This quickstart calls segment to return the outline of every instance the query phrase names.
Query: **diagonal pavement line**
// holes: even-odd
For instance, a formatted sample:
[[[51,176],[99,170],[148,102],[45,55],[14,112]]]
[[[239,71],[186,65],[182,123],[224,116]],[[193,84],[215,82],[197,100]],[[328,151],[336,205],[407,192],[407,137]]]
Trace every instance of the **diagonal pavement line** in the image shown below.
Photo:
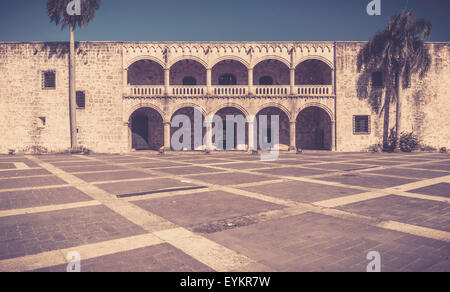
[[[85,260],[132,250],[151,246],[163,243],[164,242],[152,234],[145,234],[123,238],[91,244],[46,252],[33,255],[28,255],[21,257],[3,260],[0,260],[0,272],[19,272],[30,271],[44,268],[68,264],[70,262],[66,258],[67,254],[72,251],[75,251],[79,253],[81,257],[81,272],[83,269],[83,260]]]
[[[412,193],[408,193],[407,191],[443,182],[450,182],[450,175],[448,176],[435,178],[409,183],[399,186],[392,187],[383,189],[379,189],[378,191],[368,192],[352,195],[315,202],[314,205],[331,208],[377,198],[389,195],[397,195],[407,197],[444,202],[449,202],[450,200],[448,198],[433,196],[416,194]]]
[[[0,169],[0,173],[3,172],[11,172],[16,171],[21,169],[14,168],[16,169]],[[29,170],[37,170],[42,168],[34,167],[30,167],[26,169]]]
[[[200,180],[191,180],[196,184],[201,184],[231,193],[264,201],[288,207],[304,208],[304,210],[339,218],[360,222],[364,222],[369,225],[381,227],[386,226],[385,230],[390,228],[399,222],[389,221],[394,223],[389,224],[384,224],[386,220],[378,218],[365,216],[340,210],[319,206],[309,203],[301,203],[290,200],[281,199],[242,190],[227,186],[221,186],[203,182]],[[450,238],[445,237],[450,233],[446,233],[442,236],[443,231],[439,230],[418,228],[414,229],[414,225],[410,225],[406,224],[401,226],[409,226],[409,228],[404,228],[402,232],[414,232],[412,234],[419,236],[448,241],[450,241]],[[385,190],[366,188],[360,188],[363,189],[368,189],[371,193],[379,192],[381,196],[386,196],[390,194],[388,192],[384,193]],[[430,179],[421,184],[433,184],[443,179],[443,177]],[[305,178],[301,178],[302,181],[310,181],[314,182],[316,180]],[[411,187],[416,187],[416,183],[410,183],[406,186]],[[151,171],[148,173],[158,174],[158,171]],[[329,185],[343,185],[338,183],[332,183]],[[284,177],[291,179],[297,179],[294,177]],[[389,192],[396,188],[388,188]],[[384,225],[380,225],[382,222]]]
[[[185,229],[161,217],[147,211],[129,202],[121,200],[109,193],[93,185],[85,183],[80,179],[34,157],[29,157],[29,159],[35,162],[60,178],[71,184],[76,184],[78,189],[94,199],[100,202],[126,219],[165,240],[164,236],[168,236],[170,243],[176,247],[184,247],[180,249],[189,255],[215,270],[229,271],[229,268],[236,269],[248,267],[255,267],[264,268],[263,264],[259,267],[255,261],[245,256],[240,255],[235,252],[209,240],[201,236],[196,235]],[[205,251],[197,249],[202,245],[212,249]],[[175,230],[176,232],[157,233],[165,230]],[[183,237],[178,237],[180,235],[192,234],[195,236]],[[164,235],[162,238],[158,234]]]
[[[442,241],[449,242],[450,244],[450,232],[428,228],[420,226],[403,223],[389,220],[388,221],[384,221],[375,225],[378,227],[391,230],[410,234],[422,237],[430,238]]]
[[[24,215],[38,213],[63,210],[86,207],[95,206],[101,205],[101,203],[95,200],[88,201],[63,204],[51,205],[20,209],[6,210],[0,211],[0,218],[20,215]]]
[[[218,272],[226,272],[239,270],[249,265],[256,265],[257,263],[245,256],[238,253],[204,237],[182,228],[176,228],[155,232],[155,235],[172,245]],[[259,265],[253,268],[255,271],[268,270],[264,265]]]
[[[43,189],[60,188],[74,186],[76,185],[64,184],[58,184],[56,185],[37,186],[29,187],[10,188],[8,189],[0,189],[0,194],[2,193],[19,191],[23,191],[38,190]]]
[[[26,163],[20,162],[15,162],[13,163],[18,171],[19,170],[29,169],[30,167],[25,164]]]

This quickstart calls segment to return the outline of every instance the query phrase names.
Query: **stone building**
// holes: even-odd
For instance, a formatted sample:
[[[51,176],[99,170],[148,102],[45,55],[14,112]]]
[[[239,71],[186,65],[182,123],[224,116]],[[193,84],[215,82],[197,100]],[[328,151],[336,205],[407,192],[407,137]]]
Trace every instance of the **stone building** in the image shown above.
[[[178,129],[171,126],[171,119],[179,113],[193,118],[195,108],[200,110],[204,121],[202,133],[208,132],[210,116],[242,115],[246,117],[265,115],[279,115],[280,149],[298,148],[337,151],[365,151],[370,146],[381,142],[386,119],[382,110],[385,94],[389,94],[387,77],[376,71],[357,72],[356,56],[364,43],[359,42],[126,42],[79,42],[76,51],[77,123],[79,145],[96,152],[112,153],[127,152],[133,149],[158,149],[163,146],[170,148],[171,136]],[[6,153],[9,149],[26,152],[36,148],[51,151],[64,151],[70,147],[70,132],[68,86],[68,43],[0,43],[0,153]],[[403,92],[402,127],[404,131],[414,131],[425,145],[450,148],[450,68],[449,43],[426,43],[434,60],[432,66],[424,80],[413,79],[410,87]],[[242,150],[258,146],[258,139],[249,134],[256,130],[253,122],[246,122],[245,145],[234,145],[231,149]],[[394,127],[395,107],[393,103],[389,108],[390,114],[389,127]]]

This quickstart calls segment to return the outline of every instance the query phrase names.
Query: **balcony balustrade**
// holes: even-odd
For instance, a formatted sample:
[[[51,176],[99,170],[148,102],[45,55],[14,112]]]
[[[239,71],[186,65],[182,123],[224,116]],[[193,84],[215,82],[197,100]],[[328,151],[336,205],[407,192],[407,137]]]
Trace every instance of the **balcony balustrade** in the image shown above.
[[[252,87],[253,89],[253,95],[262,97],[267,96],[330,96],[334,95],[332,85],[307,85],[295,86],[293,94],[291,94],[291,90],[289,85],[263,86],[256,85]],[[249,86],[242,85],[232,86],[211,86],[210,94],[208,94],[208,87],[204,85],[192,86],[175,85],[175,86],[168,86],[168,95],[173,96],[243,96],[249,95]],[[165,86],[163,85],[128,85],[124,95],[128,97],[143,97],[164,96],[166,91]]]

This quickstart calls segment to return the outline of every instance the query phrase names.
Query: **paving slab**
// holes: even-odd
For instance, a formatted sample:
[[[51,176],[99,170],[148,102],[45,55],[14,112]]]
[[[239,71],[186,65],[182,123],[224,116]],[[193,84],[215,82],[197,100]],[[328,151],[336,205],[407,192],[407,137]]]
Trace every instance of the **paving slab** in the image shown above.
[[[75,174],[77,177],[82,179],[87,182],[98,182],[103,181],[122,180],[142,178],[151,177],[153,175],[143,172],[128,170],[124,170],[126,171],[103,172],[93,173],[85,173]]]
[[[374,188],[386,188],[396,186],[413,182],[418,180],[416,179],[408,179],[400,178],[385,176],[379,176],[365,175],[358,173],[354,173],[352,174],[344,174],[324,177],[318,178],[319,180],[332,181],[338,182],[343,184],[360,186]]]
[[[348,271],[365,272],[369,262],[366,258],[367,253],[371,251],[378,251],[381,256],[381,270],[392,270],[399,271],[405,269],[416,271],[422,271],[439,263],[448,263],[446,259],[450,251],[450,247],[441,242],[439,246],[432,240],[375,227],[352,221],[334,218],[319,214],[306,213],[304,214],[275,220],[262,224],[257,224],[205,235],[209,238],[225,246],[252,258],[278,271],[294,272],[303,271]],[[396,267],[387,266],[390,262],[400,258],[405,261]],[[424,245],[428,251],[425,256],[420,249]],[[421,243],[415,243],[414,239],[422,239]],[[406,237],[403,243],[396,241]],[[417,261],[420,263],[413,266],[409,266]]]
[[[445,171],[449,171],[450,173],[450,164],[444,163],[429,163],[427,164],[418,164],[414,165],[415,168],[428,169],[440,170]]]
[[[295,181],[286,181],[286,182],[266,184],[262,185],[242,188],[241,189],[248,191],[284,199],[292,200],[294,201],[310,203],[345,196],[351,195],[363,192],[364,191],[352,189],[319,184]]]
[[[408,177],[415,179],[418,178],[427,179],[445,176],[450,174],[449,172],[444,172],[432,171],[422,170],[403,168],[397,168],[392,168],[372,171],[368,171],[367,173],[371,173],[389,175]],[[412,166],[410,167],[414,167],[416,166]]]
[[[181,196],[174,196],[166,198],[158,198],[147,200],[132,202],[136,205],[144,209],[167,219],[181,226],[188,227],[193,227],[197,225],[225,219],[232,219],[237,217],[273,210],[277,210],[285,207],[278,205],[255,199],[241,196],[221,191],[213,191]]]
[[[138,181],[126,182],[106,183],[96,185],[99,187],[114,195],[125,195],[135,193],[155,192],[160,190],[164,190],[176,188],[183,188],[196,186],[191,183],[183,182],[180,180],[165,178],[157,178],[159,179],[154,179]]]
[[[40,253],[47,251],[66,248],[141,234],[146,233],[143,229],[135,225],[111,210],[104,206],[95,206],[91,207],[87,207],[32,214],[4,217],[0,218],[0,259],[5,259]]]
[[[247,183],[264,181],[273,179],[266,176],[252,174],[233,172],[228,173],[214,174],[201,175],[197,175],[188,176],[186,177],[206,182],[211,184],[222,185],[227,185]]]
[[[263,173],[282,176],[300,177],[304,176],[308,176],[324,174],[331,172],[327,170],[319,170],[307,168],[305,165],[305,168],[291,167],[281,167],[269,169],[259,170],[253,170],[253,172]]]
[[[79,202],[92,200],[90,197],[73,187],[61,187],[63,188],[34,189],[36,190],[4,192],[0,196],[0,210],[7,210],[29,208],[41,206],[46,206]]]
[[[185,167],[180,167],[168,168],[156,169],[160,172],[177,175],[190,175],[202,173],[212,173],[224,171],[222,170],[213,168],[196,166],[189,166]]]
[[[85,260],[81,259],[80,266],[81,272],[213,272],[215,271],[169,244],[163,243],[156,245],[132,250]],[[35,270],[34,272],[67,272],[67,264]]]
[[[54,185],[67,184],[66,182],[59,178],[55,176],[46,176],[44,177],[31,177],[27,178],[27,177],[12,178],[5,180],[0,180],[0,189],[25,188],[23,187],[34,187],[47,186]]]
[[[4,178],[23,177],[30,176],[43,175],[47,175],[52,174],[46,170],[42,169],[27,169],[21,170],[13,169],[15,170],[5,171],[0,171],[0,178]]]
[[[72,166],[66,167],[58,167],[62,170],[66,172],[72,173],[77,172],[82,172],[101,171],[112,170],[125,169],[122,167],[114,165],[110,165],[98,163],[98,165],[78,166],[70,167]]]
[[[450,205],[445,202],[434,201],[393,195],[364,201],[339,207],[337,208],[345,211],[387,220],[391,220],[409,224],[431,228],[446,231],[450,231]]]
[[[450,183],[437,183],[439,184],[435,184],[428,186],[411,190],[409,192],[422,194],[434,196],[449,197],[450,197]]]

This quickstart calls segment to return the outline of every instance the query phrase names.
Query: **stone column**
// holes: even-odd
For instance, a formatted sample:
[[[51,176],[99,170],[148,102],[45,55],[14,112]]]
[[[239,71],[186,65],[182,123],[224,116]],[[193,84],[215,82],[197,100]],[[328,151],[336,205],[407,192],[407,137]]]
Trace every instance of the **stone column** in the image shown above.
[[[164,78],[165,94],[166,96],[170,94],[169,89],[170,91],[170,70],[171,69],[168,68],[164,69]]]
[[[290,93],[291,95],[295,95],[296,94],[295,91],[295,68],[290,68]]]
[[[295,151],[296,149],[296,121],[291,121],[290,124],[290,144],[289,151]]]
[[[253,94],[253,68],[248,68],[248,94],[251,95]]]
[[[255,139],[255,135],[254,120],[249,120],[248,123],[248,149],[249,151],[256,150]]]
[[[206,69],[206,79],[207,91],[207,95],[212,95],[212,70],[213,69],[210,68]]]
[[[205,120],[206,126],[206,144],[205,142],[206,149],[211,151],[212,149],[212,121],[211,121],[208,119]]]
[[[332,138],[331,143],[331,151],[336,151],[336,145],[335,141],[336,125],[335,121],[331,121],[331,129],[332,135],[331,140]]]
[[[164,148],[166,151],[170,151],[171,149],[171,123],[169,122],[164,122]]]

